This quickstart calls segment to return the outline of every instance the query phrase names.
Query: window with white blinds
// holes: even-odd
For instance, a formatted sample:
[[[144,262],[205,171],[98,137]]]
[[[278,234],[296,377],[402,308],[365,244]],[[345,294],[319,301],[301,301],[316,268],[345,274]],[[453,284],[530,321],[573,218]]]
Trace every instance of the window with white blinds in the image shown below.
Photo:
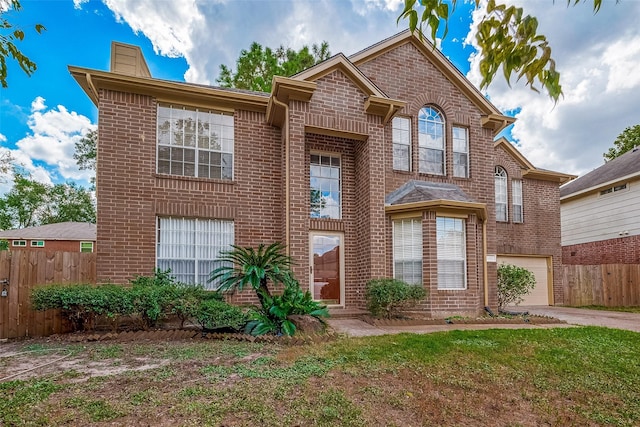
[[[394,278],[411,284],[422,285],[422,261],[423,257],[422,246],[422,226],[420,218],[406,219],[393,221],[393,248],[394,270]]]
[[[170,269],[172,274],[179,282],[200,284],[209,289],[214,289],[215,285],[207,282],[210,272],[221,265],[219,259],[221,251],[230,250],[234,240],[234,221],[221,220],[166,217],[157,217],[157,268],[164,270]]]
[[[507,173],[503,167],[496,166],[494,171],[495,193],[496,221],[504,222],[508,222],[507,191]]]
[[[513,207],[512,205],[513,213],[513,223],[523,223],[523,207],[522,184],[522,180],[517,180],[513,179],[511,184],[512,186],[512,195]]]
[[[461,290],[466,289],[466,253],[465,220],[457,218],[438,217],[436,221],[437,237],[438,281],[438,289]]]
[[[393,169],[398,170],[409,171],[411,168],[411,119],[404,117],[394,117],[392,121],[393,162]]]

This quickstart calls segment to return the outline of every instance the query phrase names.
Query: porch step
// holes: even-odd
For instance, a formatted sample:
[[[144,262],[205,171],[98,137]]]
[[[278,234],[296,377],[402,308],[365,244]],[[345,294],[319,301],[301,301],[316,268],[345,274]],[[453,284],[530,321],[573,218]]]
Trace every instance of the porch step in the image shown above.
[[[331,318],[358,318],[362,316],[370,314],[367,310],[360,309],[354,308],[345,308],[333,307],[329,309],[329,313]]]

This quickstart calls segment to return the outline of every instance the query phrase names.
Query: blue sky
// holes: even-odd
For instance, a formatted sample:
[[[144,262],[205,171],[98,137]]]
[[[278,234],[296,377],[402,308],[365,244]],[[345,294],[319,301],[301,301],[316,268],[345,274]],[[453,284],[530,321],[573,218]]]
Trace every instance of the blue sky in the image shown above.
[[[72,158],[74,141],[97,124],[97,109],[68,73],[68,64],[108,71],[110,43],[114,40],[141,46],[153,77],[214,85],[221,64],[234,65],[239,52],[253,41],[272,47],[282,46],[295,48],[327,40],[332,53],[352,54],[405,28],[406,22],[396,23],[402,0],[90,0],[23,0],[23,11],[5,13],[9,20],[26,31],[26,38],[19,46],[39,67],[30,79],[10,60],[7,89],[0,89],[0,149],[9,151],[37,179],[46,182],[73,180],[86,185],[90,176],[86,171],[78,171]],[[541,30],[550,41],[563,78],[565,98],[555,107],[548,99],[516,84],[511,89],[500,79],[487,90],[491,100],[504,111],[512,111],[518,119],[511,133],[520,149],[536,166],[571,173],[585,173],[602,163],[602,154],[625,127],[639,123],[640,97],[640,47],[640,1],[608,2],[595,17],[589,5],[568,8],[550,0],[507,0],[511,3],[523,4],[526,11],[539,17]],[[467,2],[460,2],[450,25],[450,32],[442,46],[444,54],[475,83],[479,82],[473,45],[462,44],[473,22],[481,18]],[[48,29],[39,36],[31,28],[38,22]],[[11,183],[0,185],[0,193]]]

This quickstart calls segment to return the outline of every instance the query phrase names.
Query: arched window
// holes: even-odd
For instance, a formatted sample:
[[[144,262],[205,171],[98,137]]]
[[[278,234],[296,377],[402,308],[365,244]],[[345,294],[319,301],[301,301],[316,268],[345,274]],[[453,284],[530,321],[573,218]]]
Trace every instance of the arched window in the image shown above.
[[[429,106],[425,106],[420,111],[418,115],[419,158],[419,172],[432,174],[445,175],[445,123],[443,115],[436,108]]]
[[[505,169],[499,166],[496,166],[494,171],[495,191],[496,221],[507,222],[508,214],[507,177],[507,173]]]

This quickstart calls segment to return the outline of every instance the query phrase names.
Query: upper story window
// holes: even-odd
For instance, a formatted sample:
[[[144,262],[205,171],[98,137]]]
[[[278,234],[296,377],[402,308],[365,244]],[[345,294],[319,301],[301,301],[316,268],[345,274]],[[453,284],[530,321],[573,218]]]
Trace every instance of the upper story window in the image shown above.
[[[456,177],[469,178],[469,144],[468,131],[466,128],[453,126],[452,130],[453,138],[453,176]]]
[[[43,247],[45,246],[45,242],[42,240],[33,240],[30,243],[32,248],[33,247]]]
[[[94,248],[94,243],[92,242],[80,242],[80,252],[88,253],[92,253]]]
[[[445,122],[442,114],[436,109],[430,106],[422,108],[418,115],[418,134],[419,156],[419,172],[440,175],[445,175]]]
[[[611,187],[605,189],[600,191],[600,195],[604,195],[609,194],[615,192],[622,191],[627,189],[627,184],[625,183],[626,184],[621,184]]]
[[[27,247],[26,240],[13,240],[12,242],[12,246],[17,247]]]
[[[411,168],[411,119],[404,117],[394,117],[392,121],[393,162],[393,169],[398,170],[409,171]]]
[[[507,222],[508,218],[507,195],[507,173],[505,169],[497,165],[494,170],[495,188],[496,221]]]
[[[229,180],[233,179],[234,132],[234,119],[232,115],[207,110],[171,105],[158,105],[157,134],[157,173],[195,177],[221,179]]]
[[[311,154],[310,159],[310,195],[311,217],[317,218],[341,219],[341,159],[337,156],[332,156],[325,154]]]
[[[522,184],[522,180],[517,180],[513,179],[511,183],[512,187],[512,208],[513,212],[512,214],[514,223],[523,223],[523,205]]]

